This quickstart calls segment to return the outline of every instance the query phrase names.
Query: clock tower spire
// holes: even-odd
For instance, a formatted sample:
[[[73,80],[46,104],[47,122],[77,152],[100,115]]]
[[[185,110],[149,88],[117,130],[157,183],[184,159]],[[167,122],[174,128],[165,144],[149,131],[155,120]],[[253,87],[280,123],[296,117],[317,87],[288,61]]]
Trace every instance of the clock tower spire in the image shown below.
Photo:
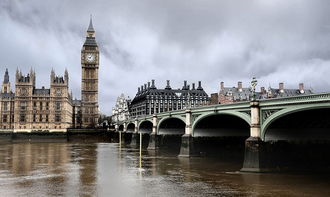
[[[81,52],[82,79],[81,89],[82,91],[81,95],[82,105],[82,126],[86,128],[93,128],[97,125],[98,121],[99,114],[98,95],[98,81],[99,59],[99,51],[97,43],[95,37],[95,32],[92,21],[92,17],[91,16],[89,25],[86,34],[86,39],[83,45]]]

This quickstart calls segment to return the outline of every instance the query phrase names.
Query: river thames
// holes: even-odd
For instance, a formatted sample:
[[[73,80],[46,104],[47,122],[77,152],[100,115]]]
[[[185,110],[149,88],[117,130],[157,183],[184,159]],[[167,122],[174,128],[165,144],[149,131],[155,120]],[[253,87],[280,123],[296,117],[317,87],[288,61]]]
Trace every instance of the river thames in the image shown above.
[[[2,143],[0,147],[0,196],[124,196],[144,197],[150,196],[227,196],[330,196],[330,178],[329,174],[320,173],[316,174],[292,173],[266,173],[262,174],[246,173],[240,173],[241,162],[233,161],[224,162],[219,158],[207,158],[203,157],[191,158],[181,158],[170,152],[159,152],[144,150],[142,160],[142,169],[139,165],[139,150],[131,147],[121,147],[116,143],[79,141],[77,142],[49,142],[45,143],[31,142]]]

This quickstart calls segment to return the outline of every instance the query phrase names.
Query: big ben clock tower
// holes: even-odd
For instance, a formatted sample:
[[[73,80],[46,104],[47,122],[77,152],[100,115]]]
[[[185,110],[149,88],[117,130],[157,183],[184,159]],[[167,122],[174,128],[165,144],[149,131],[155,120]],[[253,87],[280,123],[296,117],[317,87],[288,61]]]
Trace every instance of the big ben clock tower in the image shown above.
[[[98,81],[99,59],[99,51],[98,46],[95,39],[95,33],[92,22],[92,18],[90,18],[89,26],[87,30],[87,34],[86,39],[81,51],[82,80],[81,88],[82,90],[81,96],[82,104],[82,127],[87,128],[93,128],[97,125],[98,121],[99,114],[98,97]]]

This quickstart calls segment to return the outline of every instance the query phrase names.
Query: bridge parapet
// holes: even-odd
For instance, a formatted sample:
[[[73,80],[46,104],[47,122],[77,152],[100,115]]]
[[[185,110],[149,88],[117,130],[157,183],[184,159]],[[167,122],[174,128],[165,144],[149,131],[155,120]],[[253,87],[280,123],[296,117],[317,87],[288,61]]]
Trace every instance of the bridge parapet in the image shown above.
[[[313,94],[298,96],[287,97],[279,98],[268,99],[260,100],[260,105],[261,107],[277,105],[287,105],[308,103],[323,102],[329,102],[330,100],[330,93],[323,93],[319,94]]]

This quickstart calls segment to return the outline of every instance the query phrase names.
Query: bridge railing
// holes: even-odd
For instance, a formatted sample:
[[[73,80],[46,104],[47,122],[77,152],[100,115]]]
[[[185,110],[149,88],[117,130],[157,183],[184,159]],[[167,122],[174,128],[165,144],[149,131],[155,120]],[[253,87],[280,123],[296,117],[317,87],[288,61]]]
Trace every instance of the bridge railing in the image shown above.
[[[279,98],[266,99],[260,100],[260,106],[266,106],[283,104],[304,103],[322,102],[330,102],[330,93],[321,93],[317,94],[311,94],[307,95],[295,96]]]

